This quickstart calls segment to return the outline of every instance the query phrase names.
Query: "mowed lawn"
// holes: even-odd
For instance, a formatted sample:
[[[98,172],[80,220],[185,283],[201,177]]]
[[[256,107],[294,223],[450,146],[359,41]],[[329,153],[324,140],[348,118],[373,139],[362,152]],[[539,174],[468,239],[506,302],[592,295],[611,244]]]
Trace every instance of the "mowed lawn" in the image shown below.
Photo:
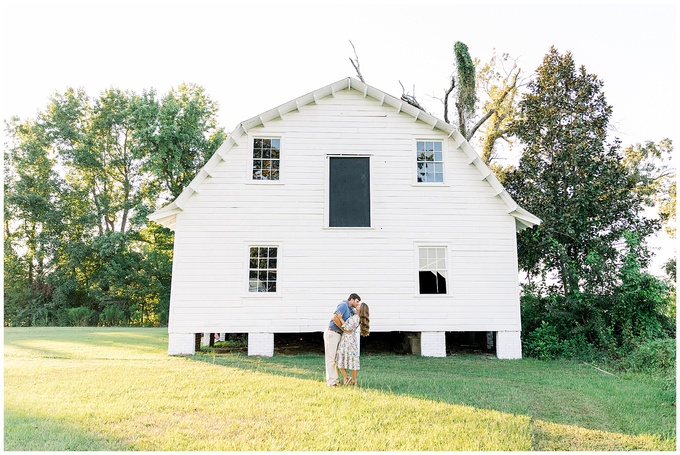
[[[388,355],[363,355],[358,387],[328,388],[323,382],[323,357],[319,355],[276,355],[272,358],[209,354],[188,358],[167,356],[167,329],[93,328],[4,328],[4,449],[10,451],[40,450],[55,451],[133,450],[198,451],[274,450],[279,451],[389,451],[672,450],[676,448],[675,394],[647,376],[607,375],[579,362],[545,362],[528,359],[504,361],[486,356],[456,356],[441,358]]]

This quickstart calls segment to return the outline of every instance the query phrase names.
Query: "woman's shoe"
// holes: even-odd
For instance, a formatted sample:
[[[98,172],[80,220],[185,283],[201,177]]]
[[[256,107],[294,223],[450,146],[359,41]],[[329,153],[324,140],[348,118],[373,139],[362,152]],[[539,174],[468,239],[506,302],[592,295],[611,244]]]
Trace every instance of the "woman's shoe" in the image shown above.
[[[348,385],[352,385],[352,381],[351,377],[347,376],[349,377],[345,377],[344,381],[344,385],[346,386]]]

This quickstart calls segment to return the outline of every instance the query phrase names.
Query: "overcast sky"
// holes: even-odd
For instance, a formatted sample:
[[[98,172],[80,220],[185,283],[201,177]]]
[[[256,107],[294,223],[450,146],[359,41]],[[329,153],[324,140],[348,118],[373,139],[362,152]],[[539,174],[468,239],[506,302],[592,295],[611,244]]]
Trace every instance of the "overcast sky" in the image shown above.
[[[220,106],[220,123],[230,133],[241,121],[355,73],[348,59],[354,55],[349,40],[355,44],[366,83],[398,97],[401,93],[400,80],[434,116],[442,117],[441,103],[430,96],[440,96],[453,70],[453,45],[457,40],[466,43],[472,56],[486,63],[495,49],[517,58],[527,77],[533,73],[553,44],[561,53],[572,52],[575,62],[602,79],[607,100],[613,107],[612,123],[624,146],[647,140],[677,139],[678,8],[675,2],[663,1],[650,5],[634,2],[559,2],[500,3],[470,4],[462,2],[382,2],[375,0],[332,2],[182,1],[120,0],[114,1],[2,0],[1,17],[3,78],[0,114],[4,120],[13,115],[30,118],[47,105],[49,96],[68,87],[82,87],[93,97],[110,87],[140,91],[154,87],[161,95],[183,82],[200,84]]]
[[[361,2],[149,1],[59,1],[4,0],[2,15],[3,86],[2,115],[32,116],[46,105],[50,94],[71,87],[84,87],[92,97],[109,87],[140,91],[153,87],[161,94],[185,81],[203,85],[210,97],[221,104],[221,123],[229,133],[240,121],[355,73],[348,59],[354,55],[349,40],[355,44],[366,83],[398,97],[401,93],[400,81],[421,100],[434,115],[441,116],[441,103],[428,96],[440,96],[453,70],[453,43],[466,42],[473,57],[488,62],[494,48],[517,58],[526,75],[532,74],[552,44],[562,53],[571,51],[576,62],[603,80],[607,100],[614,108],[613,123],[624,144],[650,139],[656,140],[673,135],[677,124],[677,7],[672,1],[655,5],[605,3],[597,5],[541,2],[521,4],[493,3],[478,5],[453,2],[415,3],[393,3],[365,0]]]

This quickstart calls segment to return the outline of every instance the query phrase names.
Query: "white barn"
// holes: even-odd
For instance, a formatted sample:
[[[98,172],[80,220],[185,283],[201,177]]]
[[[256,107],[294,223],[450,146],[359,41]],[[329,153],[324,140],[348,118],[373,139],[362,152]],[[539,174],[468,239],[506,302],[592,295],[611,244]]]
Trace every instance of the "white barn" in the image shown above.
[[[355,291],[371,306],[371,332],[409,332],[419,335],[422,356],[445,356],[445,332],[495,332],[497,358],[522,357],[516,231],[539,224],[541,220],[518,206],[456,128],[357,79],[345,78],[240,123],[178,198],[149,217],[176,232],[169,320],[169,355],[194,355],[196,333],[248,333],[248,355],[274,355],[274,333],[323,332],[337,303]]]

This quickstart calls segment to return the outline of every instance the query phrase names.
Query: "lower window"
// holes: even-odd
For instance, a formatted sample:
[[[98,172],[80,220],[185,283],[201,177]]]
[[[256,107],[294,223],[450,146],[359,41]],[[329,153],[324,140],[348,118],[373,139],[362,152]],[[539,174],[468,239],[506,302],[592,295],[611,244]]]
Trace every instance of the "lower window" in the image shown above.
[[[419,247],[419,294],[447,294],[446,247]]]
[[[255,246],[249,248],[249,292],[276,292],[277,288],[277,258],[278,248],[266,246]]]

